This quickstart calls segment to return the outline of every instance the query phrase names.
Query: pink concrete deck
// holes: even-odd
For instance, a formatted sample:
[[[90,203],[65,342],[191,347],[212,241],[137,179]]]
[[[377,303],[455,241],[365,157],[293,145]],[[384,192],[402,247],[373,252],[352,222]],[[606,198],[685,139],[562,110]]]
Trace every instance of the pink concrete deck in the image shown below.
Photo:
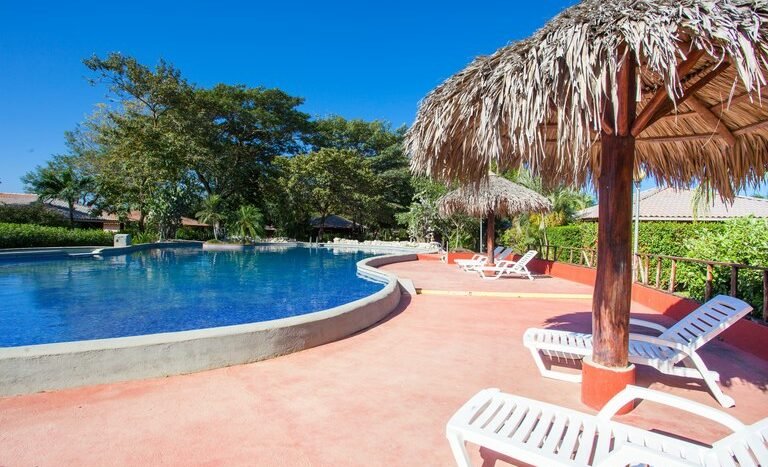
[[[453,412],[478,389],[492,387],[584,410],[579,400],[579,385],[540,378],[520,339],[528,326],[557,326],[588,330],[590,301],[432,296],[418,296],[406,298],[397,314],[372,329],[342,341],[268,361],[184,376],[113,384],[25,396],[0,399],[0,465],[248,465],[279,466],[404,465],[451,466],[451,454],[444,436],[444,425]],[[712,341],[702,353],[704,360],[723,375],[724,391],[736,399],[737,406],[727,411],[748,424],[768,415],[768,363],[725,344]],[[387,266],[391,270],[414,280],[417,287],[466,290],[585,291],[584,286],[554,279],[483,282],[443,264],[425,261]],[[641,426],[679,433],[706,442],[723,435],[722,428],[647,402],[621,420]],[[639,384],[668,391],[717,407],[715,400],[696,382],[663,376],[645,367],[638,371]],[[485,451],[486,466],[508,464]],[[635,312],[666,321],[648,310],[635,306]],[[482,462],[479,449],[472,450],[478,465]]]

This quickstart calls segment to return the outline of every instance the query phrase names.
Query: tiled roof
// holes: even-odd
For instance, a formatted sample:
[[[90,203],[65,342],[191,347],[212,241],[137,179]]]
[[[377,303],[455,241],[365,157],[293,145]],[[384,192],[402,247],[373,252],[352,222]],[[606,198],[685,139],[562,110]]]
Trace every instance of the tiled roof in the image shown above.
[[[8,193],[0,193],[0,204],[15,205],[21,206],[26,205],[30,205],[38,201],[38,195],[34,194]],[[79,204],[75,204],[73,216],[75,221],[82,222],[103,222],[102,218],[98,216],[93,216],[89,207]],[[60,214],[67,219],[69,218],[69,209],[67,203],[61,200],[54,200],[43,203],[47,208]]]
[[[640,193],[640,220],[647,221],[694,221],[692,202],[693,190],[677,190],[670,188],[654,188]],[[696,220],[701,221],[723,221],[731,218],[752,215],[759,217],[768,218],[768,200],[738,195],[732,204],[724,202],[716,195],[709,203],[699,208]],[[599,213],[598,206],[593,206],[580,212],[579,217],[583,220],[597,220]]]
[[[74,213],[74,220],[81,222],[102,222],[107,221],[118,222],[118,216],[114,214],[108,214],[104,213],[100,216],[93,216],[89,207],[76,203]],[[15,205],[30,205],[38,201],[38,195],[34,194],[8,193],[0,193],[0,204]],[[64,217],[68,219],[69,215],[68,207],[66,202],[61,200],[54,200],[44,203],[48,208],[59,213]],[[191,218],[182,217],[182,225],[190,227],[208,227],[208,225]],[[138,221],[140,216],[137,211],[132,211],[128,216],[129,220]]]

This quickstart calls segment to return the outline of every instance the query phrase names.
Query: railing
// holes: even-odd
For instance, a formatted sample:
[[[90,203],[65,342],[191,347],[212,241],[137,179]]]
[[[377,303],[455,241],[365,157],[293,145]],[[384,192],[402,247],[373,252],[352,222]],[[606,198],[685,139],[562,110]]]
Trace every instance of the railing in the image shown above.
[[[635,256],[633,264],[633,281],[653,288],[671,293],[681,292],[678,274],[678,264],[689,264],[699,266],[705,275],[704,282],[703,300],[707,302],[713,295],[716,287],[715,278],[715,270],[722,267],[729,271],[729,283],[725,284],[728,294],[735,297],[739,295],[739,280],[741,271],[753,271],[761,276],[762,292],[754,295],[762,295],[761,300],[756,296],[752,303],[762,301],[762,319],[768,322],[768,267],[696,259],[664,255],[641,253]],[[597,255],[596,249],[557,246],[545,244],[537,247],[533,246],[529,249],[539,249],[542,259],[550,261],[557,261],[580,265],[592,268],[596,267]]]

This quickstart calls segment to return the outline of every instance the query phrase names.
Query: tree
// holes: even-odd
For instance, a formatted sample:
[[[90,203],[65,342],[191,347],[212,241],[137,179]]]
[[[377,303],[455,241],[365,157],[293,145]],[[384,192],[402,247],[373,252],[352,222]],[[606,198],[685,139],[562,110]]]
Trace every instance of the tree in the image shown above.
[[[159,187],[181,183],[186,171],[182,160],[193,147],[193,142],[181,128],[192,98],[193,88],[182,78],[179,70],[161,60],[153,70],[132,58],[113,53],[103,59],[95,56],[84,61],[85,65],[98,75],[93,83],[107,83],[117,102],[117,106],[104,106],[86,125],[82,136],[92,141],[94,149],[87,154],[87,164],[97,183],[100,195],[99,204],[109,212],[126,213],[132,210],[139,210],[139,228],[143,230],[145,218]]]
[[[191,108],[185,114],[183,129],[191,137],[193,150],[187,153],[186,164],[194,174],[208,195],[216,194],[226,201],[236,198],[238,203],[244,201],[259,204],[263,202],[263,179],[270,174],[273,161],[279,155],[297,153],[300,148],[300,138],[310,130],[309,116],[297,110],[304,100],[291,96],[278,89],[252,88],[219,84],[210,89],[195,89]]]
[[[315,121],[315,132],[306,138],[315,151],[324,148],[354,151],[370,161],[370,169],[377,179],[380,199],[375,209],[368,212],[369,221],[387,228],[397,225],[395,214],[407,210],[414,194],[409,167],[409,161],[403,150],[403,142],[406,129],[402,127],[394,129],[386,122],[376,120],[370,122],[356,119],[348,120],[336,115]]]
[[[214,238],[218,241],[221,234],[221,223],[226,220],[222,199],[219,195],[213,194],[204,199],[202,209],[196,213],[196,217],[200,222],[213,225]]]
[[[28,190],[38,195],[40,201],[64,200],[68,207],[70,226],[74,226],[74,218],[75,204],[86,197],[91,191],[93,181],[90,177],[79,174],[72,164],[70,156],[57,156],[43,167],[38,166],[35,170],[26,174],[22,179]]]
[[[255,239],[264,235],[263,217],[260,211],[255,207],[251,205],[243,205],[236,211],[234,220],[232,224],[232,229],[244,244],[247,238]]]
[[[182,215],[188,209],[190,201],[190,192],[188,186],[184,184],[174,184],[164,183],[154,191],[154,195],[149,205],[148,221],[155,226],[159,235],[159,239],[163,240],[175,238],[176,232],[181,225]]]
[[[293,195],[305,200],[318,216],[320,220],[318,236],[323,237],[325,221],[330,214],[349,214],[360,217],[375,201],[375,180],[368,161],[358,153],[350,150],[327,149],[323,148],[316,152],[297,156],[290,158],[288,189]]]

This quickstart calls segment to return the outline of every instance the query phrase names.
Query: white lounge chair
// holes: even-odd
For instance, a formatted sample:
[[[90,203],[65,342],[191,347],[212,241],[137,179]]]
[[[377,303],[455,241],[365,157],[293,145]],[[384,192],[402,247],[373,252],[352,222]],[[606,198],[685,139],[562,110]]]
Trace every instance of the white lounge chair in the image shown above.
[[[454,261],[460,268],[464,265],[469,264],[474,264],[479,262],[482,260],[487,260],[488,256],[480,254],[476,254],[470,259],[458,259]],[[494,257],[498,256],[505,248],[502,246],[498,246],[493,250]]]
[[[699,307],[669,329],[656,323],[630,318],[630,324],[646,327],[660,332],[659,336],[631,333],[629,343],[629,362],[636,364],[652,366],[662,373],[691,378],[702,379],[720,404],[725,407],[731,407],[736,404],[732,398],[723,394],[717,383],[719,379],[719,373],[709,370],[697,352],[699,348],[714,338],[734,323],[748,314],[753,309],[750,305],[738,299],[729,296],[719,295]],[[523,343],[530,351],[539,370],[543,376],[566,381],[581,382],[581,375],[555,371],[547,368],[542,359],[542,354],[554,358],[561,358],[571,360],[579,360],[592,354],[592,335],[566,331],[534,328],[530,328],[524,333]]]
[[[529,280],[534,280],[533,277],[527,267],[527,264],[537,255],[538,251],[530,250],[523,255],[518,261],[500,261],[494,266],[482,265],[474,269],[484,280],[496,280],[505,276],[515,276],[513,275],[527,276]]]
[[[460,408],[447,424],[446,433],[457,464],[462,467],[471,466],[465,443],[470,442],[529,464],[540,466],[619,466],[634,465],[669,466],[749,466],[768,465],[768,418],[749,426],[745,425],[727,413],[677,396],[634,386],[629,386],[618,394],[596,415],[592,415],[531,399],[503,393],[496,389],[487,389],[479,392]],[[642,399],[659,403],[712,420],[729,428],[733,433],[708,446],[625,424],[612,420],[617,411],[636,399]]]
[[[455,261],[461,270],[468,272],[474,272],[477,268],[485,266],[489,260],[488,256],[476,255],[477,259],[463,260],[457,260]],[[513,248],[502,248],[502,250],[494,256],[494,261],[503,261],[513,253]]]

